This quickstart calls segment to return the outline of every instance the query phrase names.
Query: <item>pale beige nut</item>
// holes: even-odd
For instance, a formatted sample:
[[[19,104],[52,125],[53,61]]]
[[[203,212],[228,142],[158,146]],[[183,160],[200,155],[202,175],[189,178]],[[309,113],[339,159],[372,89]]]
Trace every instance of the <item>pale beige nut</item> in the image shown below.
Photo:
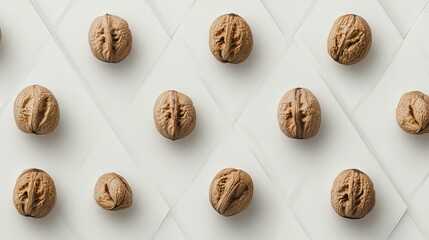
[[[347,65],[354,64],[364,59],[369,52],[372,44],[372,36],[370,27],[364,18],[354,14],[348,14],[339,17],[334,23],[328,37],[328,52],[332,59],[339,63]]]
[[[17,179],[13,194],[13,202],[18,212],[22,215],[27,217],[40,218],[47,216],[54,207],[57,199],[56,192],[56,188],[53,180],[47,173],[39,169],[34,168],[23,171]]]
[[[209,36],[209,43],[210,49],[215,58],[221,62],[237,64],[246,60],[250,54],[253,47],[253,37],[251,29],[245,20],[237,14],[231,13],[229,14],[222,15],[215,19],[211,26]]]
[[[303,88],[294,88],[285,93],[279,102],[277,116],[280,129],[288,137],[296,139],[308,139],[313,137],[318,133],[321,123],[321,109],[318,101],[314,94],[310,90]]]
[[[253,190],[254,188],[252,179],[249,174],[242,170],[231,168],[226,168],[221,171],[216,175],[211,183],[209,193],[209,200],[213,208],[220,214],[224,216],[232,216],[240,213],[246,209],[250,205],[253,195]]]
[[[168,139],[175,140],[183,138],[187,136],[194,130],[196,123],[196,112],[192,101],[189,97],[182,93],[173,90],[169,90],[160,94],[155,103],[153,111],[153,114],[155,125],[159,133]]]
[[[20,130],[26,133],[33,133],[39,135],[48,134],[54,131],[58,125],[60,117],[59,105],[54,95],[45,87],[38,85],[33,85],[25,88],[17,95],[14,104],[14,117],[17,125]]]
[[[94,198],[97,204],[104,209],[113,211],[118,210],[129,208],[132,204],[133,200],[133,194],[131,188],[125,179],[121,176],[115,173],[106,173],[100,177],[96,183],[94,190]]]
[[[112,63],[116,63],[120,62],[126,58],[129,54],[131,50],[132,46],[132,35],[128,25],[127,21],[120,17],[114,15],[106,14],[96,18],[92,23],[89,30],[88,36],[90,48],[95,57],[102,61]]]
[[[348,169],[341,172],[334,181],[331,191],[331,204],[335,211],[341,216],[345,218],[358,219],[365,217],[375,206],[375,192],[373,184],[370,178],[363,172],[357,169]]]
[[[418,91],[411,91],[402,95],[396,109],[396,120],[400,128],[409,133],[414,134],[421,134],[429,132],[429,97],[423,93]]]

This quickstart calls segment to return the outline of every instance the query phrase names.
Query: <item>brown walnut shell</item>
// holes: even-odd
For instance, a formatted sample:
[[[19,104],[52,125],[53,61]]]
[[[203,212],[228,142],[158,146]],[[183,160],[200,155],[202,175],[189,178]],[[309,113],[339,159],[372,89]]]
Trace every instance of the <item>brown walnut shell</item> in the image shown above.
[[[183,138],[187,136],[194,130],[196,123],[196,112],[191,99],[186,95],[176,91],[172,90],[168,90],[160,94],[155,103],[153,111],[154,122],[159,133],[168,139],[175,140]]]
[[[339,17],[334,23],[328,37],[328,52],[332,59],[341,64],[350,65],[354,64],[364,59],[368,54],[372,44],[372,36],[370,27],[363,17],[353,14],[348,14]]]
[[[222,15],[215,19],[210,28],[209,41],[210,50],[216,59],[221,62],[237,64],[246,60],[252,51],[253,45],[253,37],[251,29],[245,20],[237,14],[232,13],[228,14]]]
[[[59,105],[54,95],[45,87],[38,85],[33,85],[25,88],[17,95],[14,104],[14,115],[15,121],[19,129],[26,133],[32,133],[40,135],[48,134],[54,131],[58,125],[60,117]]]
[[[341,216],[345,218],[355,219],[359,219],[364,217],[372,210],[375,205],[375,191],[371,179],[364,173],[356,169],[348,169],[341,172],[334,181],[331,191],[331,204],[335,211]]]
[[[131,188],[125,179],[121,176],[115,173],[106,173],[101,176],[96,183],[94,190],[94,198],[97,204],[104,209],[113,211],[118,210],[129,208],[132,204],[133,200],[133,194]]]
[[[285,93],[281,99],[278,108],[278,119],[279,127],[286,136],[296,139],[307,139],[313,137],[318,133],[321,123],[321,111],[319,103],[316,97],[310,90],[303,88],[294,88]]]
[[[414,134],[421,134],[429,132],[429,97],[423,93],[418,91],[412,91],[406,93],[402,95],[396,109],[396,120],[400,128],[409,133]]]
[[[27,217],[40,218],[47,216],[54,207],[57,199],[56,194],[56,190],[54,182],[50,176],[42,170],[33,168],[23,171],[17,179],[13,195],[13,202],[18,212],[22,215]]]
[[[106,14],[96,18],[92,23],[89,30],[88,36],[90,48],[95,57],[102,61],[110,63],[116,63],[120,62],[126,58],[129,54],[131,50],[132,46],[132,35],[128,25],[127,21],[115,15]]]
[[[213,208],[220,214],[224,216],[232,216],[240,213],[244,210],[250,205],[253,195],[253,182],[251,178],[245,171],[232,168],[226,168],[219,172],[214,178],[211,184],[209,192],[209,200]]]

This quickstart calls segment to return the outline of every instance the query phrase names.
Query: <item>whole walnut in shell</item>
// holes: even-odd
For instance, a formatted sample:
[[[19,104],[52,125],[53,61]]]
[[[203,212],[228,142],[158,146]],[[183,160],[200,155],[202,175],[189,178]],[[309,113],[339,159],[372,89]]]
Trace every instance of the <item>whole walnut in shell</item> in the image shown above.
[[[228,14],[222,15],[215,19],[211,26],[209,36],[209,43],[210,49],[215,58],[221,62],[237,64],[242,62],[247,59],[251,52],[253,47],[253,37],[251,29],[245,20],[237,14],[232,13]]]
[[[168,139],[175,140],[183,138],[187,136],[194,130],[196,123],[196,112],[192,101],[189,97],[182,93],[173,90],[169,90],[160,94],[155,103],[153,111],[154,122],[159,133]]]
[[[60,117],[59,105],[54,95],[45,87],[38,85],[33,85],[25,88],[17,95],[14,104],[14,116],[16,124],[20,130],[26,133],[32,133],[40,135],[48,134],[54,131],[58,125]]]
[[[94,198],[97,204],[104,209],[113,211],[128,208],[132,205],[133,199],[133,194],[131,188],[125,179],[121,176],[115,173],[106,173],[101,176],[96,183],[94,190]]]
[[[373,208],[375,205],[375,191],[371,179],[363,172],[357,169],[348,169],[341,172],[334,181],[331,191],[331,204],[335,211],[341,216],[345,218],[358,219],[365,217]]]
[[[209,200],[213,208],[220,214],[224,216],[232,216],[240,213],[246,209],[250,205],[253,195],[253,183],[252,179],[245,171],[232,168],[226,168],[219,172],[214,178],[211,184],[209,192]]]
[[[418,91],[411,91],[402,95],[396,109],[396,120],[400,128],[409,133],[414,134],[421,134],[429,132],[429,97],[423,93]]]
[[[27,217],[40,218],[47,216],[54,207],[57,199],[56,194],[56,190],[54,182],[50,176],[42,170],[33,168],[23,171],[17,179],[13,194],[13,202],[18,212],[22,215]]]
[[[370,27],[363,17],[353,14],[348,14],[339,17],[334,23],[328,37],[328,53],[336,62],[347,65],[354,64],[364,59],[368,54],[372,44],[372,36]]]
[[[277,113],[279,126],[282,132],[288,137],[296,139],[307,139],[313,137],[318,133],[321,123],[321,111],[319,103],[314,94],[309,90],[305,88],[294,88],[285,93],[281,99],[279,104]]]
[[[106,14],[94,19],[90,27],[88,35],[89,42],[90,48],[95,57],[102,61],[110,63],[116,63],[120,62],[126,58],[130,52],[132,47],[132,35],[127,22],[122,18],[114,15]]]

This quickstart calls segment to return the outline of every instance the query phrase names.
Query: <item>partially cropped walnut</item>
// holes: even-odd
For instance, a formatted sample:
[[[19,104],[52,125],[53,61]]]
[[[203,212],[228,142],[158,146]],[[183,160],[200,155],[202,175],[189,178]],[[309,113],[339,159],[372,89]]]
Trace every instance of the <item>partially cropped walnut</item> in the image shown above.
[[[372,44],[372,36],[370,27],[363,17],[353,14],[348,14],[339,17],[334,23],[328,37],[328,52],[333,59],[339,63],[347,65],[354,64],[362,60],[367,56]]]
[[[291,138],[298,139],[307,139],[316,135],[319,130],[321,122],[321,109],[318,100],[310,90],[303,88],[294,88],[285,93],[280,101],[278,108],[278,121],[280,128],[285,135]]]
[[[45,87],[38,85],[33,85],[25,88],[17,95],[14,104],[14,115],[16,124],[20,130],[26,133],[32,133],[40,135],[47,134],[53,132],[59,123],[60,116],[59,105],[54,95]]]
[[[133,194],[131,188],[125,179],[121,176],[115,173],[106,173],[100,177],[96,183],[94,190],[94,198],[97,204],[104,209],[109,210],[119,210],[123,209],[128,208],[132,205],[133,199]]]
[[[371,179],[364,173],[356,169],[349,169],[341,172],[334,181],[331,191],[331,204],[335,211],[341,216],[346,218],[357,219],[362,218],[368,214],[373,208],[375,204],[375,191]]]
[[[40,218],[47,216],[54,207],[56,202],[56,190],[54,182],[48,174],[42,170],[33,168],[23,171],[17,179],[13,195],[13,202],[17,210],[21,215],[29,217]]]
[[[253,195],[253,183],[251,178],[245,171],[232,168],[226,168],[219,172],[214,178],[211,184],[209,192],[209,200],[214,209],[220,214],[224,216],[232,216],[240,213],[244,210],[250,205]]]
[[[108,14],[95,18],[90,27],[88,37],[91,50],[95,57],[102,61],[112,63],[117,63],[123,60],[127,57],[131,50],[132,46],[132,35],[127,22],[120,17]]]
[[[251,29],[245,20],[237,14],[231,13],[220,16],[214,20],[210,29],[209,42],[210,49],[215,58],[221,62],[237,64],[242,62],[247,59],[251,52],[253,47],[253,38]]]
[[[423,93],[418,91],[412,91],[406,93],[402,95],[396,109],[396,119],[398,124],[400,128],[409,133],[414,134],[421,134],[429,132],[429,97]]]
[[[187,136],[192,132],[195,127],[196,123],[196,112],[191,99],[187,96],[179,92],[173,90],[169,90],[162,93],[158,97],[154,106],[153,113],[154,121],[158,132],[168,139],[175,140],[183,138]]]

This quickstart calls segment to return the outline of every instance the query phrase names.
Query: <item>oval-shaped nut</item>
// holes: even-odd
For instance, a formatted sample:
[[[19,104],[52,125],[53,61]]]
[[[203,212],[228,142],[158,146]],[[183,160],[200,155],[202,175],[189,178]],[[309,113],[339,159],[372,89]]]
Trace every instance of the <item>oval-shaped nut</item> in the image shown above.
[[[22,215],[27,217],[40,218],[47,216],[54,207],[57,199],[56,194],[56,188],[54,182],[50,176],[42,170],[33,168],[23,171],[17,179],[13,194],[13,202],[18,212]]]
[[[97,204],[104,209],[113,211],[128,208],[132,205],[133,199],[133,194],[131,188],[125,179],[121,176],[115,173],[106,173],[100,177],[96,183],[94,190],[94,198]]]
[[[168,139],[175,140],[183,138],[187,136],[194,130],[196,123],[196,112],[192,101],[189,97],[182,93],[173,90],[169,90],[160,94],[155,103],[153,111],[153,115],[155,124],[158,132]]]
[[[339,17],[334,23],[328,37],[328,52],[332,59],[341,64],[350,65],[354,64],[364,59],[368,54],[372,44],[372,36],[370,27],[363,17],[353,14],[348,14]]]
[[[253,37],[251,29],[245,20],[237,14],[231,13],[229,14],[222,15],[215,19],[211,26],[209,36],[209,43],[210,49],[215,58],[220,62],[237,64],[245,61],[250,54],[253,47]]]
[[[60,117],[59,105],[54,95],[45,87],[38,85],[33,85],[25,88],[17,95],[14,104],[14,115],[16,124],[20,130],[26,133],[32,133],[40,135],[48,134],[54,131],[58,125]]]
[[[414,134],[421,134],[429,132],[429,97],[423,93],[418,91],[411,91],[402,95],[396,109],[396,120],[400,128],[409,133]]]
[[[90,48],[95,57],[102,61],[110,63],[116,63],[120,62],[126,58],[129,54],[131,50],[132,46],[132,35],[128,25],[127,21],[120,17],[114,15],[106,14],[94,19],[90,27],[88,35],[89,42]]]
[[[321,122],[321,109],[318,100],[310,90],[303,88],[294,88],[285,93],[281,99],[279,104],[277,113],[279,126],[282,132],[288,137],[296,139],[307,139],[316,135],[319,130]]]
[[[331,204],[335,211],[341,216],[345,218],[358,219],[365,217],[373,208],[375,204],[375,191],[371,179],[364,173],[356,169],[348,169],[341,172],[334,181],[331,191]]]
[[[224,216],[232,216],[240,213],[244,210],[250,205],[253,195],[253,183],[251,178],[245,171],[232,168],[226,168],[221,171],[216,175],[211,183],[209,193],[209,200],[213,208],[220,214]]]

